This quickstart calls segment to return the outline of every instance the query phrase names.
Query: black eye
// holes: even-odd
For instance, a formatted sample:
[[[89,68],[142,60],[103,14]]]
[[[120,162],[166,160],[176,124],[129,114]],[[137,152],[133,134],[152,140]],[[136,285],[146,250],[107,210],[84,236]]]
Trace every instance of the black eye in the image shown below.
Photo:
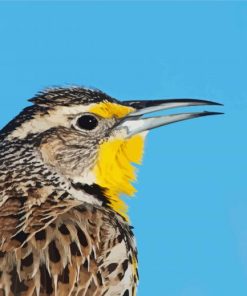
[[[88,130],[92,130],[96,128],[98,124],[98,121],[94,116],[90,115],[84,115],[80,117],[77,120],[76,125],[81,129]]]

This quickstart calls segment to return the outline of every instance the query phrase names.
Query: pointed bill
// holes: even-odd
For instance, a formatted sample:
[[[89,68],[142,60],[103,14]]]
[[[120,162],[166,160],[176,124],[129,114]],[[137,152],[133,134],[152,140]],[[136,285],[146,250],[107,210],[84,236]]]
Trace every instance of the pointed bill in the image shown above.
[[[154,100],[132,101],[126,101],[123,103],[138,110],[130,114],[133,115],[142,115],[153,112],[175,108],[187,107],[192,106],[198,106],[207,105],[222,106],[222,104],[211,101],[206,100],[186,99],[170,99],[166,100]]]
[[[120,130],[125,130],[127,137],[158,127],[185,120],[204,116],[224,114],[219,112],[208,112],[208,111],[189,113],[184,113],[168,115],[153,117],[146,118],[142,118],[141,119],[142,115],[163,110],[174,108],[191,106],[212,105],[222,105],[211,101],[200,100],[184,99],[174,99],[174,100],[140,101],[129,101],[123,102],[127,105],[135,108],[136,110],[123,119],[116,127],[115,129]]]

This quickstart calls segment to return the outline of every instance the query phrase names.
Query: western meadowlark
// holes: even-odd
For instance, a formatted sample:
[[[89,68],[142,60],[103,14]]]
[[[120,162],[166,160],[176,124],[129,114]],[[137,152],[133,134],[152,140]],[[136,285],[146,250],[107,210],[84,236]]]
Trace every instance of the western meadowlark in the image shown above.
[[[33,104],[25,109],[2,129],[0,135],[0,295],[49,295],[120,296],[135,295],[138,281],[137,260],[137,251],[134,236],[126,212],[126,206],[120,198],[121,194],[133,195],[135,191],[132,184],[135,179],[135,169],[131,163],[140,164],[143,152],[144,138],[149,129],[179,121],[219,113],[213,112],[186,113],[144,118],[143,115],[156,111],[179,107],[207,105],[220,105],[213,102],[193,99],[142,101],[127,101],[121,102],[100,91],[78,87],[69,88],[52,88],[39,93],[30,100]]]

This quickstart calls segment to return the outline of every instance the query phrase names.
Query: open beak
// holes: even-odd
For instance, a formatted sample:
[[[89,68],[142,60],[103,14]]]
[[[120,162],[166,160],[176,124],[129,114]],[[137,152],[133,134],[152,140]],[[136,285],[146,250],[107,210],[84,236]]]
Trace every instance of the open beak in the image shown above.
[[[169,109],[173,108],[193,106],[211,105],[215,105],[222,106],[222,104],[210,101],[203,100],[187,99],[171,99],[169,100],[161,100],[127,101],[123,102],[123,104],[136,109],[135,111],[129,114],[116,126],[116,129],[125,130],[127,134],[127,137],[158,127],[176,122],[199,117],[211,115],[218,115],[224,113],[218,112],[214,112],[204,111],[202,112],[184,113],[175,114],[160,116],[143,118],[142,116],[146,114]]]

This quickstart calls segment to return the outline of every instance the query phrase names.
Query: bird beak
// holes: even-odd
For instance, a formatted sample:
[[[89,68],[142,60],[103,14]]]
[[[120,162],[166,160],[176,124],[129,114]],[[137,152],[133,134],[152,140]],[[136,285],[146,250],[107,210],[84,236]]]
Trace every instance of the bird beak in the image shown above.
[[[157,111],[161,111],[173,108],[193,106],[212,105],[222,106],[222,104],[210,101],[203,100],[185,99],[172,99],[168,100],[158,100],[136,101],[126,101],[122,104],[135,108],[134,112],[128,114],[114,129],[121,130],[125,129],[126,134],[126,138],[139,133],[158,127],[176,122],[199,117],[211,115],[218,115],[224,113],[217,112],[202,111],[204,112],[183,113],[175,114],[160,116],[143,118],[142,116],[146,114],[152,113]]]

